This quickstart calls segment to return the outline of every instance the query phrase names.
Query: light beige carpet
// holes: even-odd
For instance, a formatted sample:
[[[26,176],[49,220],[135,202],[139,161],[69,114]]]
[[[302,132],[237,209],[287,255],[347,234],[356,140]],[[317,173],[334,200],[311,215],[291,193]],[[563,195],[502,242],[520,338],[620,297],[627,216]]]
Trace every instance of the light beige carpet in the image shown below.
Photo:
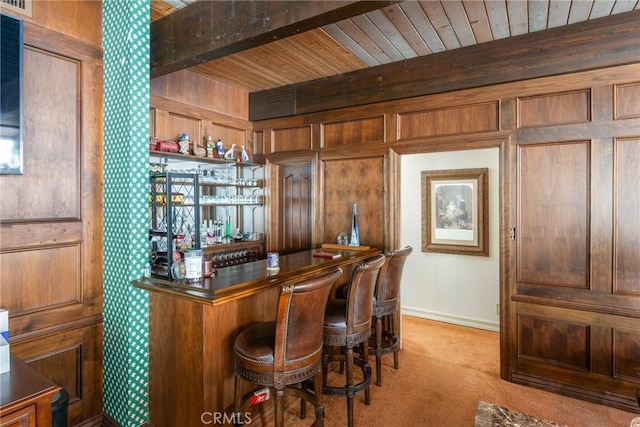
[[[480,401],[477,408],[474,423],[474,427],[563,427],[556,423],[538,418],[513,410],[497,405]]]

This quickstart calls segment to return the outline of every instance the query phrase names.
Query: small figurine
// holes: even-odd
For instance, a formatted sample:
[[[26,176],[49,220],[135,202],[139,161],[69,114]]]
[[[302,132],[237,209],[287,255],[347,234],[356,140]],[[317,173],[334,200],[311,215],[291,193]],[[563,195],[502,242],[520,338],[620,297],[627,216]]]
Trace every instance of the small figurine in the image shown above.
[[[234,159],[234,155],[236,144],[232,144],[230,149],[226,151],[224,155],[224,159],[228,160],[232,160]]]
[[[241,157],[241,162],[246,163],[250,162],[249,156],[245,148],[245,146],[242,146]]]
[[[215,147],[211,136],[206,136],[205,138],[206,156],[210,158],[213,158],[213,154]]]
[[[181,133],[183,134],[178,138],[178,143],[180,148],[179,151],[182,154],[189,154],[190,140],[189,136],[185,133]]]
[[[216,145],[217,150],[218,158],[223,158],[225,153],[224,146],[222,139],[218,139]]]

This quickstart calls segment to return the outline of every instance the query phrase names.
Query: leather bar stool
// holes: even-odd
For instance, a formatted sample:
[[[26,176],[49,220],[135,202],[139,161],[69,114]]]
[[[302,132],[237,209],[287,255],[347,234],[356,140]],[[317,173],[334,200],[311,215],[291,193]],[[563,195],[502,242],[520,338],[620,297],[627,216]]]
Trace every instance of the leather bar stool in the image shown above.
[[[380,271],[373,298],[373,323],[372,342],[369,347],[369,354],[376,356],[376,385],[380,387],[382,383],[381,374],[382,366],[381,359],[383,355],[393,352],[394,356],[394,368],[399,369],[398,353],[399,349],[399,334],[397,322],[399,311],[400,289],[402,276],[406,259],[412,251],[412,247],[408,246],[399,250],[384,252],[385,262]],[[342,284],[336,291],[336,298],[346,298],[347,286]]]
[[[373,315],[375,322],[373,326],[375,339],[375,346],[370,346],[369,351],[376,359],[376,385],[381,387],[382,381],[381,375],[382,367],[381,359],[384,354],[393,353],[394,357],[394,370],[399,368],[398,354],[400,346],[398,322],[401,280],[406,259],[412,251],[412,247],[408,246],[402,249],[385,253],[386,261],[380,273],[373,300]]]
[[[347,396],[347,407],[348,427],[353,426],[353,416],[354,398],[357,393],[365,391],[365,404],[370,404],[370,393],[369,388],[372,378],[371,367],[368,361],[368,341],[371,334],[372,310],[372,302],[374,290],[380,269],[386,260],[382,254],[356,265],[353,270],[346,293],[346,299],[329,299],[325,314],[323,339],[324,345],[323,368],[323,392],[328,395],[335,396]],[[327,384],[328,366],[331,361],[344,362],[346,370],[344,386],[335,386]],[[358,383],[354,383],[354,366],[360,367],[362,374],[362,380]],[[360,347],[359,356],[353,351],[356,346]]]
[[[271,395],[275,394],[275,425],[279,427],[284,425],[284,396],[294,396],[310,402],[315,408],[316,420],[313,425],[323,426],[324,413],[322,394],[322,377],[323,321],[327,302],[333,285],[342,274],[341,268],[336,268],[327,273],[287,285],[283,285],[277,307],[276,320],[256,324],[247,328],[238,335],[234,343],[235,369],[235,408],[237,414],[247,406],[255,390],[244,395],[242,391],[242,380],[264,388],[269,387]],[[313,378],[313,391],[295,385]]]

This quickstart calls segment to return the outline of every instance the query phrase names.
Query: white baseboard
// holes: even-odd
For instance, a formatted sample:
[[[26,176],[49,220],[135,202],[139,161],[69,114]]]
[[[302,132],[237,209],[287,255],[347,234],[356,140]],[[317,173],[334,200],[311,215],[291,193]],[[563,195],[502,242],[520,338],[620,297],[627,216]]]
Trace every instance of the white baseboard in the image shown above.
[[[476,328],[495,332],[499,332],[500,327],[499,322],[491,322],[484,320],[470,318],[435,312],[422,309],[402,306],[401,311],[402,315],[406,315],[421,318],[463,326]]]

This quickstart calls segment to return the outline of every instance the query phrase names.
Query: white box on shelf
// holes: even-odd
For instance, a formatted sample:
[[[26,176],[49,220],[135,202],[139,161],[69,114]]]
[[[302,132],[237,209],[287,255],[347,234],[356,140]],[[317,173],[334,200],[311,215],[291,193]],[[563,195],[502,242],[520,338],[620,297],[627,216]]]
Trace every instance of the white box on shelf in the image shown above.
[[[0,309],[0,374],[10,371],[10,353],[9,336],[8,311],[5,309]]]

